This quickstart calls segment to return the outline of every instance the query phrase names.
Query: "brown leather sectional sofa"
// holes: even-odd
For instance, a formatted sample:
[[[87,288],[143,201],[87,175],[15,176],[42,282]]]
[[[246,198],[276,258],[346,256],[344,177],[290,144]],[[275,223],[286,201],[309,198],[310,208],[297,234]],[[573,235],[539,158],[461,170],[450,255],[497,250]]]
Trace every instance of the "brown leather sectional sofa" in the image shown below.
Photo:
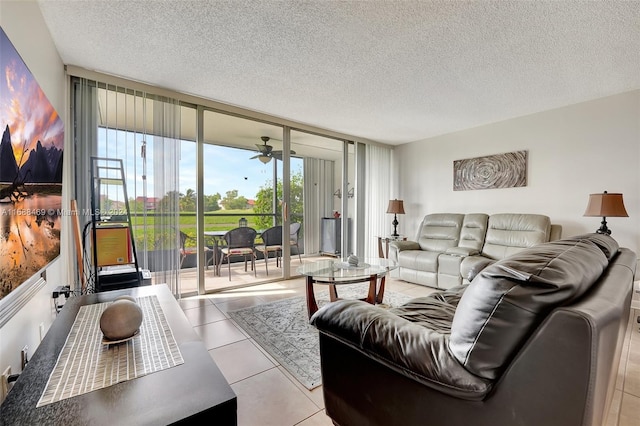
[[[401,307],[387,310],[356,300],[343,300],[325,305],[310,320],[319,330],[324,401],[327,415],[338,425],[439,425],[489,426],[518,425],[544,426],[601,425],[613,393],[630,306],[637,255],[619,246],[611,236],[588,234],[527,248],[485,268],[469,284],[446,290],[436,290],[431,296],[413,299]]]
[[[469,274],[509,255],[536,244],[560,239],[562,229],[560,225],[552,224],[548,216],[536,214],[503,213],[490,215],[482,213],[465,214],[459,213],[436,213],[426,215],[419,227],[414,240],[391,242],[389,257],[398,262],[400,279],[410,282],[437,288],[451,288],[466,282]]]

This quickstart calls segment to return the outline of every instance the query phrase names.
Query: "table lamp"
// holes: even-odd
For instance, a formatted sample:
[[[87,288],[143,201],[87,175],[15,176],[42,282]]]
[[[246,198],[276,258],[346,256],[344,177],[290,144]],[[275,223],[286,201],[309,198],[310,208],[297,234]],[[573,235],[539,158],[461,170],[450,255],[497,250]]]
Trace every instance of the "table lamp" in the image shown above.
[[[590,194],[587,208],[583,216],[592,217],[602,217],[601,227],[595,233],[610,235],[611,231],[607,226],[606,217],[628,217],[628,215],[623,202],[623,195],[620,193],[609,193],[605,191],[602,193]]]
[[[394,199],[389,201],[388,207],[386,213],[394,213],[394,219],[392,225],[394,226],[394,230],[392,236],[397,238],[399,235],[397,232],[397,224],[398,226],[397,214],[405,214],[403,204],[403,200]]]

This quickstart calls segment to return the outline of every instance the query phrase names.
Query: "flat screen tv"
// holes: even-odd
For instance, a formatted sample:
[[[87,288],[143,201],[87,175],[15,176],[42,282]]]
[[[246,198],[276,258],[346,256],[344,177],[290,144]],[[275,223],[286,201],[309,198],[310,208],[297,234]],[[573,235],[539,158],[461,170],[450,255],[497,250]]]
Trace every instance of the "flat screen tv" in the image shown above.
[[[0,28],[0,68],[2,75],[0,79],[0,307],[0,327],[8,321],[44,283],[43,270],[60,255],[60,224],[62,189],[62,173],[64,130],[63,122],[2,28]]]

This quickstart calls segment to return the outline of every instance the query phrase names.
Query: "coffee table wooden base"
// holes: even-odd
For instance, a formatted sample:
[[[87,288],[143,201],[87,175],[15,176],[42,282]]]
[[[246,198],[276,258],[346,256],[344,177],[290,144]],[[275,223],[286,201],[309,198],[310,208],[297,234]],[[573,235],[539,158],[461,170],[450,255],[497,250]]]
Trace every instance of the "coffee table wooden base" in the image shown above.
[[[380,277],[376,273],[364,279],[357,279],[346,281],[340,281],[338,282],[326,280],[317,280],[310,276],[306,276],[306,294],[308,315],[310,319],[315,312],[319,311],[314,292],[313,285],[314,283],[329,284],[329,291],[330,301],[333,302],[339,299],[337,291],[337,285],[350,284],[356,283],[369,282],[369,290],[366,298],[360,299],[371,304],[378,304],[382,303],[385,289],[385,275]],[[380,283],[378,287],[378,277],[380,279]]]

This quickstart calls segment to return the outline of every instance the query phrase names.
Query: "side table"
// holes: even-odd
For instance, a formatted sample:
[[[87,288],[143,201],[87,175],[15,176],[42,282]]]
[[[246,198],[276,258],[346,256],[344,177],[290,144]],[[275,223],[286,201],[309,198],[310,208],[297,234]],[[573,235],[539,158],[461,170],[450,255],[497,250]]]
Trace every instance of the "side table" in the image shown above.
[[[378,253],[380,258],[388,259],[389,245],[391,241],[406,241],[408,237],[404,236],[390,236],[384,237],[378,236]],[[384,250],[383,247],[383,241],[384,243]]]

